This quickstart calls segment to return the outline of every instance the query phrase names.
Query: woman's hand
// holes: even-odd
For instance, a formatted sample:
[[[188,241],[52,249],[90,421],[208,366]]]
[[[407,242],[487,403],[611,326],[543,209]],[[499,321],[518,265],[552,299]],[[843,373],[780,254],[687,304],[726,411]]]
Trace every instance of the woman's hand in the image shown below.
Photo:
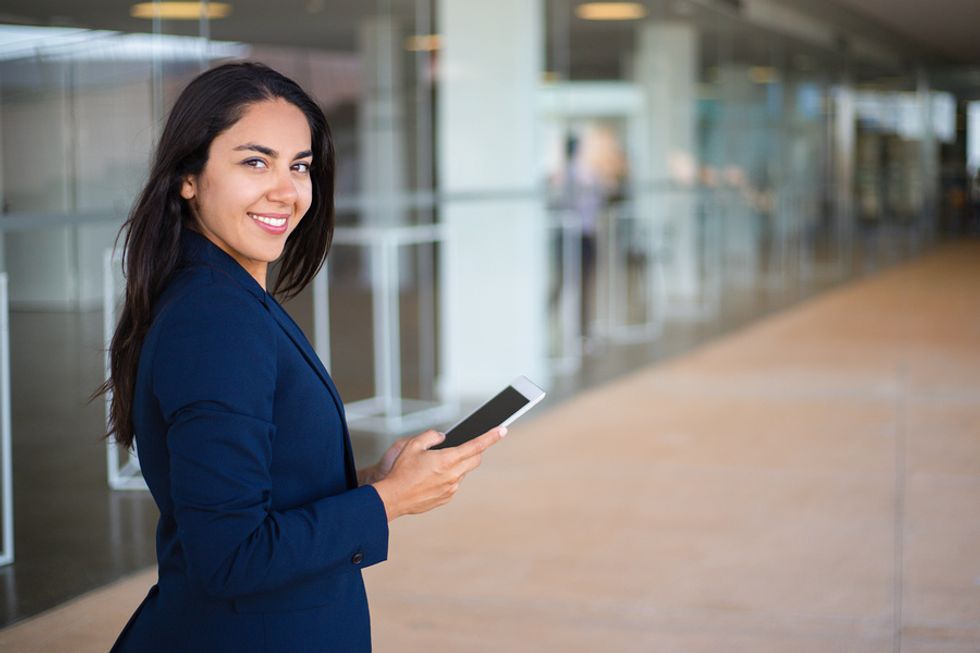
[[[397,439],[387,450],[378,463],[367,468],[358,471],[358,486],[375,483],[386,477],[389,473],[395,461],[410,438],[406,437],[402,437]]]
[[[401,446],[385,476],[373,484],[384,504],[389,522],[402,515],[422,513],[447,503],[455,494],[463,477],[481,464],[483,452],[506,435],[506,428],[496,428],[472,440],[456,447],[434,450],[429,449],[445,439],[445,434],[432,430],[406,440]],[[385,457],[392,453],[390,448]],[[384,464],[384,457],[378,466]]]

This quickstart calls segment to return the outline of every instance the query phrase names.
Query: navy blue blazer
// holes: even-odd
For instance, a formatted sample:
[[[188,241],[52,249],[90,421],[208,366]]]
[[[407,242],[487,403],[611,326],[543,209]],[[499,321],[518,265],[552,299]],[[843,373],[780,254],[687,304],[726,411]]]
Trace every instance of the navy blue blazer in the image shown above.
[[[148,653],[357,652],[371,649],[369,611],[360,569],[387,558],[388,526],[384,505],[372,485],[358,486],[342,402],[330,377],[304,335],[280,305],[235,260],[202,235],[185,229],[181,237],[182,265],[154,305],[154,317],[141,349],[135,392],[133,415],[138,455],[144,477],[161,514],[156,532],[159,578],[120,635],[112,651]]]

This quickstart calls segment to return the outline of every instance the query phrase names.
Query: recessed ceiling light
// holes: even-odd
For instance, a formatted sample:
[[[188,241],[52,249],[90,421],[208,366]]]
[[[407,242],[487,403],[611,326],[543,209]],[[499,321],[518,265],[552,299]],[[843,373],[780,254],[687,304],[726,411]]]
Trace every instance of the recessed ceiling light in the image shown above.
[[[202,18],[202,14],[209,19],[218,19],[226,17],[231,13],[231,4],[223,2],[204,2],[181,1],[167,1],[165,2],[142,2],[131,5],[130,16],[137,18],[151,19],[156,18],[171,20],[198,20]]]
[[[439,34],[432,34],[428,35],[414,35],[405,39],[405,49],[409,51],[418,52],[429,52],[439,50],[441,43]]]
[[[641,3],[635,2],[587,2],[576,7],[576,16],[586,20],[636,20],[646,16],[646,9]]]

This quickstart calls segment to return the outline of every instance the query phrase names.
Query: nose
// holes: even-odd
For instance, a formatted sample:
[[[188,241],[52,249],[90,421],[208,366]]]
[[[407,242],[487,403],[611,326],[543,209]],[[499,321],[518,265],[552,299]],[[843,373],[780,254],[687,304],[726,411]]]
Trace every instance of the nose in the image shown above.
[[[290,205],[294,204],[297,200],[298,194],[295,181],[293,180],[291,170],[287,168],[285,171],[280,171],[275,175],[273,185],[267,193],[269,200],[273,202]]]

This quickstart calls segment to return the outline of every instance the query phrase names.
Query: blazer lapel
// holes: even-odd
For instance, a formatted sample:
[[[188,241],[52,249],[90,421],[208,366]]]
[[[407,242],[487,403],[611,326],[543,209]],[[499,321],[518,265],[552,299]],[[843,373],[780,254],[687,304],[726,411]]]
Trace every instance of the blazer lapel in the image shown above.
[[[339,410],[343,409],[338,393],[330,377],[319,358],[310,346],[305,336],[289,315],[275,301],[269,305],[270,311],[280,326],[293,342],[330,392]]]
[[[315,371],[327,388],[341,416],[344,431],[345,465],[348,476],[348,486],[352,489],[357,487],[357,473],[352,451],[344,408],[338,392],[325,368],[298,326],[279,304],[270,296],[271,302],[266,303],[269,310],[278,323],[302,354],[306,361]]]

